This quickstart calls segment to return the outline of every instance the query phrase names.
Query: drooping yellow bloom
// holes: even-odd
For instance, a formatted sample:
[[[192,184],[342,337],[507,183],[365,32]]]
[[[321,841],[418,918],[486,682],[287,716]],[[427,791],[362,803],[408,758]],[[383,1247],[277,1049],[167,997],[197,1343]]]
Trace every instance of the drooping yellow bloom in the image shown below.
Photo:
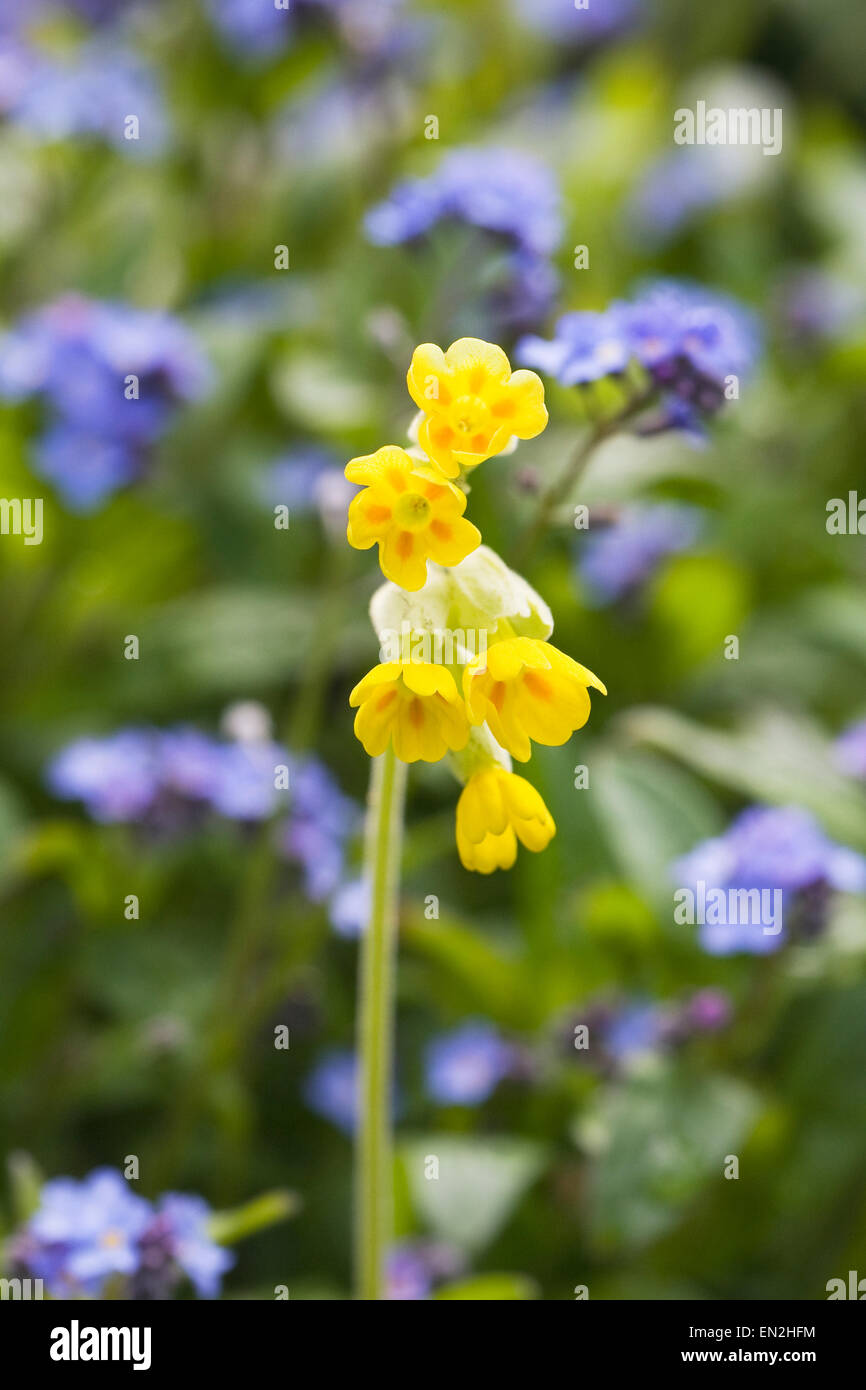
[[[465,706],[453,677],[446,667],[429,663],[393,662],[379,665],[369,672],[350,693],[350,705],[358,708],[354,724],[355,733],[368,755],[374,757],[384,752],[393,737],[395,755],[407,764],[420,760],[436,763],[449,750],[458,751],[465,747],[470,731]]]
[[[470,719],[473,724],[486,723],[497,742],[520,761],[527,761],[531,753],[530,740],[551,746],[564,744],[574,731],[585,725],[590,713],[589,686],[607,694],[605,687],[593,673],[548,643],[536,639],[517,637],[494,643],[484,657],[479,656],[466,666],[463,676],[463,690]]]
[[[462,468],[473,467],[502,451],[512,437],[531,439],[544,430],[548,419],[542,382],[534,372],[522,369],[512,373],[508,358],[500,347],[475,338],[462,338],[454,342],[445,353],[435,344],[421,344],[414,352],[407,378],[409,393],[424,415],[418,435],[420,445],[448,477],[456,477]]]
[[[372,455],[356,457],[346,466],[345,475],[350,482],[365,485],[349,505],[347,537],[352,547],[365,550],[378,543],[381,570],[386,577],[406,590],[417,591],[425,585],[427,558],[447,567],[457,564],[478,546],[482,536],[476,527],[463,516],[467,496],[434,467],[413,458],[398,446],[385,446]]]
[[[456,816],[456,835],[458,851],[464,867],[487,875],[497,868],[510,869],[516,858],[518,840],[531,851],[543,851],[555,833],[555,824],[541,796],[529,782],[493,763],[489,768],[472,774],[459,799]]]

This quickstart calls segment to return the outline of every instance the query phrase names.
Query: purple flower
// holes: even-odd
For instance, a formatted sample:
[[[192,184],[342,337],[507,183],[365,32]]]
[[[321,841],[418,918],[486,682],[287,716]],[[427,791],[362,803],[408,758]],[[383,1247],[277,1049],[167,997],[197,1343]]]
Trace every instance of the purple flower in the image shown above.
[[[361,877],[344,882],[336,891],[329,902],[329,917],[336,934],[345,938],[356,938],[362,934],[369,919],[370,909],[370,893],[369,884]]]
[[[462,1253],[447,1244],[422,1240],[405,1241],[391,1250],[388,1255],[386,1277],[386,1298],[391,1301],[420,1301],[429,1297],[435,1284],[444,1279],[454,1278],[463,1271],[464,1261]]]
[[[610,374],[622,372],[628,364],[629,351],[616,323],[610,315],[590,312],[576,312],[564,315],[558,322],[553,340],[546,340],[536,336],[527,336],[518,344],[518,358],[524,365],[542,370],[567,386],[586,383]]]
[[[36,469],[55,484],[65,501],[76,510],[90,510],[141,473],[148,451],[167,427],[178,404],[198,396],[207,385],[208,373],[204,358],[186,329],[169,314],[96,301],[71,293],[23,318],[0,343],[0,397],[14,401],[38,395],[46,402],[51,422],[36,447]]]
[[[514,1057],[514,1048],[503,1040],[492,1026],[482,1023],[469,1023],[449,1034],[434,1040],[427,1049],[426,1058],[427,1087],[433,1099],[442,1104],[477,1105],[486,1100],[510,1070]]]
[[[142,819],[152,807],[160,787],[160,780],[155,731],[133,728],[102,738],[89,737],[76,740],[60,753],[49,766],[47,780],[54,794],[64,799],[79,799],[84,802],[91,817],[98,822],[123,822]]]
[[[550,170],[526,154],[507,149],[464,147],[443,158],[436,171],[425,179],[410,180],[397,186],[387,200],[369,212],[364,223],[370,240],[384,246],[412,240],[430,231],[439,220],[452,218],[503,237],[516,248],[546,257],[554,250],[561,236],[558,188]]]
[[[214,1241],[209,1234],[210,1207],[201,1197],[168,1192],[159,1199],[155,1225],[161,1237],[165,1240],[173,1260],[188,1277],[201,1298],[213,1299],[219,1296],[222,1275],[235,1263],[232,1254]]]
[[[288,789],[279,790],[277,786],[278,767],[290,767],[286,752],[273,742],[259,743],[237,743],[224,745],[220,748],[217,779],[208,799],[215,810],[228,818],[243,821],[255,821],[264,819],[271,815],[288,796]]]
[[[648,370],[659,386],[680,395],[708,413],[719,406],[726,376],[746,377],[753,368],[759,352],[759,339],[755,318],[734,300],[685,281],[661,280],[646,285],[634,301],[615,303],[610,311],[631,354]]]
[[[263,819],[274,813],[287,793],[277,789],[277,767],[290,767],[287,753],[271,741],[235,743],[218,741],[189,728],[165,730],[134,728],[101,738],[82,738],[61,751],[48,767],[47,780],[54,793],[62,798],[82,800],[93,819],[104,822],[159,821],[175,802],[205,805],[228,818],[242,821]]]
[[[358,1107],[358,1072],[356,1055],[350,1051],[331,1051],[321,1057],[307,1079],[303,1091],[304,1098],[310,1109],[329,1121],[345,1133],[350,1134],[354,1131],[357,1121]]]
[[[579,8],[573,0],[512,0],[513,9],[525,25],[559,43],[583,45],[606,39],[633,24],[640,14],[643,0],[588,0]]]
[[[866,719],[862,719],[849,726],[840,736],[836,742],[835,749],[836,761],[842,771],[855,778],[866,779]]]
[[[12,1243],[12,1260],[45,1280],[54,1297],[102,1296],[107,1279],[122,1275],[127,1297],[139,1299],[167,1298],[182,1272],[188,1276],[200,1297],[211,1298],[218,1296],[221,1276],[233,1262],[233,1256],[212,1240],[208,1228],[211,1213],[208,1204],[199,1197],[170,1193],[161,1197],[155,1209],[150,1202],[134,1193],[118,1171],[102,1167],[80,1181],[64,1178],[45,1183],[37,1211]]]
[[[701,515],[692,507],[660,503],[624,509],[613,524],[588,533],[580,550],[579,574],[598,604],[612,603],[632,594],[652,576],[666,557],[686,550],[695,543],[701,529]]]
[[[604,314],[578,313],[565,315],[557,325],[552,340],[525,336],[517,345],[517,360],[551,374],[564,385],[582,384],[623,370],[631,359],[640,363],[659,392],[664,410],[651,428],[678,428],[694,434],[702,417],[714,414],[724,401],[728,377],[744,378],[753,368],[760,348],[755,318],[733,300],[686,282],[664,280],[648,284],[634,300],[614,302]]]
[[[743,812],[723,835],[703,842],[671,867],[676,882],[694,895],[696,913],[705,920],[699,921],[701,945],[712,955],[725,955],[742,951],[758,954],[774,953],[791,935],[810,936],[823,927],[828,895],[833,891],[860,892],[866,890],[866,858],[829,840],[815,819],[801,807],[753,807]]]
[[[14,94],[7,89],[4,110],[9,119],[37,139],[48,142],[85,137],[102,140],[131,157],[151,157],[161,152],[166,142],[166,128],[161,95],[149,68],[132,52],[118,47],[113,41],[100,39],[82,44],[69,59],[61,61],[31,49],[24,67],[19,66]],[[129,121],[134,116],[136,127]]]
[[[343,793],[327,768],[315,759],[308,758],[295,769],[291,781],[291,814],[285,829],[282,845],[287,855],[301,864],[304,872],[305,892],[314,901],[323,901],[336,891],[342,881],[345,853],[345,842],[357,827],[359,815],[357,804]]]
[[[292,15],[295,5],[291,3],[278,9],[273,0],[208,0],[208,9],[229,51],[239,51],[247,56],[259,58],[281,51],[290,41],[292,34]]]
[[[40,1205],[27,1227],[26,1234],[30,1241],[28,1261],[36,1276],[45,1278],[54,1296],[66,1296],[77,1288],[97,1296],[104,1281],[111,1275],[133,1276],[139,1265],[138,1242],[151,1217],[151,1208],[148,1202],[136,1195],[118,1172],[107,1168],[96,1170],[80,1182],[63,1178],[46,1183],[41,1192]]]

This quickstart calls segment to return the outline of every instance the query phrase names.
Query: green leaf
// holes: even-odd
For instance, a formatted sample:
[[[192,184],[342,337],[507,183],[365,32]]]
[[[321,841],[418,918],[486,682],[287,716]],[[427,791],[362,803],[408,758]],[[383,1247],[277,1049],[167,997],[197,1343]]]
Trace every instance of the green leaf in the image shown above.
[[[476,1254],[488,1245],[505,1225],[521,1198],[544,1167],[544,1148],[536,1142],[504,1136],[480,1139],[446,1134],[441,1134],[407,1141],[400,1149],[416,1214],[435,1237]],[[427,1177],[430,1157],[438,1159],[438,1178]]]
[[[722,1076],[687,1076],[665,1066],[653,1066],[597,1094],[595,1106],[583,1115],[574,1130],[577,1143],[592,1155],[588,1200],[589,1231],[594,1241],[604,1252],[639,1246],[653,1240],[678,1221],[685,1206],[708,1181],[722,1183],[726,1155],[736,1152],[758,1110],[758,1101],[751,1091],[738,1081]]]
[[[759,801],[775,804],[796,803],[812,811],[823,823],[827,831],[844,844],[866,851],[866,791],[835,769],[830,742],[808,721],[776,710],[759,713],[733,732],[713,730],[666,709],[648,707],[630,712],[622,724],[633,739],[669,753],[711,779]]]
[[[658,757],[632,750],[626,753],[614,752],[596,754],[592,768],[592,806],[605,830],[611,851],[631,885],[652,900],[669,905],[671,900],[669,865],[698,841],[720,832],[724,823],[720,808],[695,778]]]
[[[490,1273],[451,1283],[440,1287],[434,1295],[434,1299],[441,1300],[514,1301],[519,1300],[529,1300],[538,1297],[538,1289],[534,1282],[526,1276],[506,1273]]]
[[[239,1207],[226,1211],[213,1213],[209,1222],[211,1236],[218,1243],[228,1245],[254,1234],[294,1215],[300,1210],[301,1203],[297,1194],[287,1190],[275,1190],[260,1195]]]

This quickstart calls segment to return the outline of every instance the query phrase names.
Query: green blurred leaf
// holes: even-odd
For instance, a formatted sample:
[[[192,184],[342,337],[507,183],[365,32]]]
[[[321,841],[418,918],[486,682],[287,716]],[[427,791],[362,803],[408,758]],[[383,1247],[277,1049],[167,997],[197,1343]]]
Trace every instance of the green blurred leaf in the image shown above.
[[[513,1301],[535,1299],[538,1295],[538,1289],[532,1280],[523,1275],[503,1273],[490,1273],[451,1283],[440,1287],[433,1296],[438,1300]]]
[[[436,1134],[404,1142],[400,1151],[405,1166],[413,1202],[419,1218],[435,1237],[469,1251],[478,1252],[490,1243],[506,1223],[525,1192],[543,1170],[545,1149],[539,1142],[509,1137],[476,1137]],[[426,1161],[432,1155],[438,1160],[438,1178],[426,1178]]]

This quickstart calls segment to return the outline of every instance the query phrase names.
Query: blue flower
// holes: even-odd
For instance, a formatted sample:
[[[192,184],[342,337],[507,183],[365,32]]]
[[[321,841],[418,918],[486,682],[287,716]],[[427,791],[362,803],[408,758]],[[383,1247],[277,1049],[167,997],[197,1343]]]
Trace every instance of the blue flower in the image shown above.
[[[661,280],[648,283],[633,302],[618,302],[610,310],[631,353],[651,374],[659,386],[683,395],[703,410],[712,411],[721,403],[721,391],[727,376],[746,377],[754,367],[759,351],[759,336],[754,316],[730,298],[685,281]]]
[[[511,0],[519,19],[530,28],[560,43],[583,45],[606,39],[633,24],[640,14],[643,0],[589,0],[579,9],[573,0]]]
[[[362,877],[345,881],[332,896],[329,905],[329,915],[331,923],[337,935],[346,938],[355,938],[361,935],[365,929],[370,913],[370,892],[369,885]]]
[[[233,1255],[214,1242],[209,1233],[210,1206],[200,1197],[171,1193],[161,1196],[156,1206],[134,1193],[119,1171],[102,1167],[80,1181],[61,1177],[43,1185],[38,1209],[12,1243],[13,1260],[44,1280],[54,1297],[103,1296],[107,1280],[120,1276],[127,1297],[139,1299],[167,1298],[182,1272],[186,1274],[201,1298],[215,1298],[219,1292],[221,1276],[234,1262]]]
[[[60,1298],[79,1288],[97,1296],[105,1279],[112,1275],[132,1276],[139,1267],[139,1241],[151,1218],[152,1210],[149,1203],[132,1191],[124,1178],[113,1169],[97,1169],[81,1182],[64,1178],[47,1182],[41,1192],[39,1208],[29,1222],[26,1234],[35,1244],[31,1249],[30,1264],[37,1277],[45,1278],[52,1293]]]
[[[80,738],[59,753],[48,767],[47,780],[55,794],[65,799],[82,800],[93,819],[103,822],[131,822],[168,817],[174,803],[206,805],[227,818],[243,821],[264,819],[278,810],[281,798],[289,795],[276,787],[276,769],[283,765],[291,770],[287,752],[271,741],[221,742],[188,728],[165,730],[133,728],[100,738]]]
[[[36,469],[55,484],[67,504],[77,510],[91,510],[119,488],[134,480],[142,471],[150,449],[170,423],[177,405],[200,395],[208,383],[208,369],[202,354],[185,328],[169,314],[67,295],[27,316],[0,342],[0,396],[12,402],[39,395],[48,407],[50,422],[36,447]]]
[[[700,533],[702,521],[700,513],[694,508],[675,504],[660,503],[623,509],[613,524],[590,530],[580,548],[579,561],[580,577],[598,604],[607,604],[631,595],[652,576],[666,557],[686,550],[693,545]]]
[[[278,9],[273,0],[208,0],[208,7],[214,23],[231,51],[239,51],[246,55],[259,58],[282,50],[290,41],[292,34],[292,16],[293,4]]]
[[[51,790],[60,798],[83,800],[92,818],[100,823],[123,822],[141,819],[151,809],[160,788],[160,773],[153,731],[133,728],[102,738],[87,737],[75,741],[59,753],[49,766],[47,778]]]
[[[608,375],[622,372],[628,364],[630,354],[627,343],[619,332],[619,325],[611,315],[591,312],[576,312],[565,315],[557,322],[554,339],[546,340],[536,336],[525,336],[518,345],[518,359],[525,365],[545,372],[567,386],[587,383]]]
[[[4,108],[9,119],[40,141],[50,142],[86,136],[104,141],[130,157],[151,157],[163,151],[167,136],[162,98],[151,71],[135,54],[118,46],[114,41],[101,38],[83,43],[68,59],[60,60],[30,50],[23,65],[19,62],[13,95],[7,93]],[[129,116],[136,116],[138,128],[134,139],[127,124]]]
[[[796,806],[778,807],[755,806],[744,811],[723,835],[703,842],[671,867],[675,882],[699,894],[701,884],[709,905],[709,894],[723,895],[712,913],[713,919],[701,923],[700,943],[710,954],[725,955],[742,951],[758,954],[774,953],[791,935],[811,935],[823,926],[827,896],[831,891],[860,892],[866,890],[866,858],[830,840],[810,813]],[[781,895],[781,923],[754,921],[755,913],[731,889]],[[782,930],[766,931],[765,927],[778,925]]]
[[[380,246],[413,240],[429,231],[440,219],[453,218],[506,238],[514,247],[543,256],[550,254],[559,242],[561,231],[558,188],[550,171],[531,157],[510,149],[466,147],[455,151],[444,158],[436,171],[425,179],[410,180],[397,186],[387,200],[370,211],[364,221],[369,238]]]
[[[465,1262],[462,1253],[454,1247],[443,1243],[424,1240],[413,1240],[404,1242],[392,1248],[388,1255],[386,1271],[386,1299],[393,1301],[419,1301],[430,1297],[435,1284],[445,1279],[453,1278],[462,1272]]]
[[[714,414],[724,401],[729,377],[744,378],[751,372],[757,359],[760,342],[755,316],[731,299],[687,282],[663,280],[647,284],[633,301],[615,301],[604,314],[580,313],[564,315],[550,340],[528,335],[518,342],[516,356],[521,363],[549,373],[564,385],[581,384],[623,371],[631,359],[640,363],[659,393],[664,411],[649,429],[675,428],[697,433],[702,418]]]
[[[156,1224],[161,1234],[164,1232],[173,1259],[188,1277],[201,1298],[211,1299],[219,1296],[222,1275],[235,1263],[233,1255],[213,1240],[208,1232],[212,1209],[201,1197],[168,1192],[158,1201]]]
[[[866,779],[866,718],[852,724],[840,735],[835,745],[836,762],[842,771],[855,778]]]
[[[351,1134],[356,1127],[358,1112],[358,1073],[357,1060],[354,1052],[334,1050],[322,1056],[308,1077],[303,1089],[304,1098],[310,1109],[329,1121],[345,1133]]]
[[[442,1104],[477,1105],[486,1100],[511,1069],[515,1054],[512,1046],[504,1042],[492,1026],[482,1023],[469,1023],[449,1034],[434,1040],[427,1049],[426,1058],[427,1087],[433,1099]]]

